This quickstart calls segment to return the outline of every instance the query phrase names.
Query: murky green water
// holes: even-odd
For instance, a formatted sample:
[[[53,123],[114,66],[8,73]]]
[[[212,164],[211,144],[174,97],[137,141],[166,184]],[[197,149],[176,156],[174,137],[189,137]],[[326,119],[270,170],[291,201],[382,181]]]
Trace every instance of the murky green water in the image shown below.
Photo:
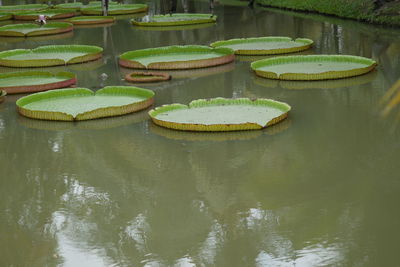
[[[106,27],[76,28],[73,33],[28,39],[1,38],[0,49],[31,48],[47,44],[78,44],[99,45],[105,48],[105,56],[96,62],[46,69],[71,71],[78,74],[78,86],[97,89],[105,85],[126,85],[123,76],[131,70],[118,67],[116,57],[129,50],[175,44],[206,44],[222,39],[271,35],[309,38],[315,40],[315,48],[301,54],[349,54],[370,57],[378,61],[377,71],[351,79],[317,82],[280,82],[256,77],[249,69],[250,61],[261,57],[238,57],[235,63],[212,68],[187,71],[172,71],[172,81],[142,86],[156,91],[156,105],[177,102],[186,104],[194,99],[216,97],[266,97],[290,103],[292,110],[287,120],[263,131],[227,133],[187,133],[164,129],[153,125],[145,112],[113,118],[74,123],[48,122],[21,117],[16,113],[15,102],[21,95],[10,95],[0,108],[0,266],[272,266],[399,266],[398,259],[400,185],[399,165],[400,151],[398,107],[386,117],[380,116],[383,106],[379,104],[389,88],[400,76],[400,30],[319,16],[295,16],[291,13],[257,8],[253,10],[243,7],[217,5],[218,24],[202,26],[188,30],[159,31],[134,28],[126,18]],[[207,2],[195,2],[189,7],[199,12],[207,11]],[[1,72],[17,70],[2,67]]]

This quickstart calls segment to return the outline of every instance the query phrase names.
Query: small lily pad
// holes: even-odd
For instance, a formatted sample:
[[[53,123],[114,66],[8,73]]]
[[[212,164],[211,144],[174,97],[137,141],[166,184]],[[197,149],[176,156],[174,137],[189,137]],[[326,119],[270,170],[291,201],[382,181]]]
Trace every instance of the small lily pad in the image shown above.
[[[172,26],[187,25],[207,23],[212,23],[216,22],[217,17],[211,14],[207,14],[185,13],[175,13],[177,14],[165,15],[161,15],[147,16],[140,18],[132,19],[131,22],[133,25],[142,26]]]
[[[256,73],[258,75],[265,78],[287,80],[319,80],[344,78],[364,74],[374,69],[377,64],[374,60],[362,57],[345,55],[301,55],[297,56],[275,57],[261,60],[251,63],[251,67]]]
[[[171,77],[168,73],[160,72],[134,72],[127,74],[125,77],[126,80],[130,82],[153,82],[170,80],[172,78]]]
[[[75,25],[79,25],[98,24],[111,23],[115,21],[115,17],[111,16],[77,16],[79,17],[74,17],[67,20],[65,20]]]
[[[37,93],[20,98],[16,103],[19,113],[24,116],[36,119],[66,121],[85,120],[122,115],[144,109],[153,104],[154,91],[131,86],[109,86],[94,92],[87,88],[59,89]]]
[[[313,42],[312,40],[303,38],[298,38],[294,40],[289,37],[259,37],[255,38],[248,38],[234,39],[223,41],[218,41],[210,44],[211,47],[224,47],[233,49],[235,52],[235,54],[242,55],[262,55],[279,54],[296,52],[301,51],[308,49],[312,46]]]
[[[246,130],[261,129],[279,122],[287,117],[291,108],[288,104],[269,99],[259,99],[253,100],[246,98],[233,99],[219,98],[206,100],[202,99],[192,101],[189,105],[175,104],[161,106],[149,111],[149,114],[155,124],[168,128],[179,130],[192,131],[227,131]]]
[[[182,69],[199,68],[219,65],[228,63],[234,61],[234,54],[233,50],[226,48],[212,48],[205,46],[190,45],[186,46],[170,46],[130,51],[122,54],[119,58],[119,63],[122,67],[145,69],[143,68],[152,69]]]
[[[53,66],[86,62],[101,58],[103,49],[97,46],[77,45],[50,45],[48,46],[43,46],[33,49],[17,49],[0,52],[0,65],[10,67],[36,67]]]
[[[38,19],[39,15],[44,15],[47,19],[51,20],[52,19],[57,19],[68,18],[72,17],[76,15],[76,11],[72,9],[46,9],[48,10],[34,11],[28,11],[17,13],[14,14],[14,19],[17,20],[28,20],[32,21]]]
[[[146,12],[148,8],[149,7],[145,4],[112,4],[114,5],[109,5],[108,14],[109,15],[115,15],[130,14],[135,13]],[[103,11],[101,6],[92,7],[88,6],[90,7],[81,8],[81,13],[85,15],[102,15]]]
[[[60,72],[55,74],[50,72],[42,71],[25,71],[21,72],[0,73],[0,89],[5,90],[8,94],[25,93],[43,91],[58,88],[63,88],[68,87],[76,83],[77,79],[75,74],[70,72]]]
[[[16,24],[1,26],[0,29],[0,36],[12,36],[17,37],[32,36],[36,36],[54,34],[68,32],[73,30],[73,26],[71,23],[61,22],[51,22],[41,26],[34,23]]]

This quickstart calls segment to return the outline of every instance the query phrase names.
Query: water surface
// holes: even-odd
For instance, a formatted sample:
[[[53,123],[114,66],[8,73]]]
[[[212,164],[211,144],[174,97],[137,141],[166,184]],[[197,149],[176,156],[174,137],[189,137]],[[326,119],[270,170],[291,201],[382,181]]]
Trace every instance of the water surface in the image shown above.
[[[244,7],[216,5],[218,23],[210,27],[186,30],[147,31],[131,25],[128,19],[139,15],[121,17],[114,25],[75,29],[72,35],[34,39],[1,39],[0,49],[29,48],[50,44],[81,44],[102,46],[105,50],[103,59],[88,63],[47,68],[54,71],[72,71],[78,75],[78,86],[96,90],[107,85],[128,85],[122,78],[131,70],[118,67],[117,56],[126,51],[167,45],[204,44],[233,38],[267,36],[281,36],[311,38],[315,43],[313,50],[298,54],[345,54],[369,57],[379,62],[375,72],[343,81],[281,82],[256,77],[250,69],[250,61],[267,57],[237,57],[235,64],[190,71],[172,71],[172,81],[141,86],[155,90],[155,106],[174,102],[186,104],[195,99],[217,97],[266,97],[289,103],[292,107],[288,120],[261,131],[230,133],[184,133],[161,128],[152,124],[145,112],[119,117],[74,123],[38,121],[18,116],[14,102],[22,95],[10,95],[0,108],[0,266],[259,266],[398,266],[399,215],[400,191],[399,165],[400,151],[398,108],[385,117],[380,115],[385,103],[383,97],[400,76],[400,30],[327,17],[302,15],[257,7],[253,10]],[[207,12],[206,2],[190,2],[190,11]],[[150,3],[151,12],[163,8],[159,3]],[[27,70],[2,67],[1,72]]]

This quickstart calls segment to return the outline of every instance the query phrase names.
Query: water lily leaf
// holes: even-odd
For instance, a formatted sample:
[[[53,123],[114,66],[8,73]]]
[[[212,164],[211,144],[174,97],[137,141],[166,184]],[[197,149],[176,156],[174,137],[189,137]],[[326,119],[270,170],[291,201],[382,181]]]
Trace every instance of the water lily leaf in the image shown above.
[[[10,67],[38,67],[62,65],[69,64],[80,63],[95,60],[101,57],[103,49],[97,46],[79,45],[51,45],[47,46],[43,46],[33,49],[17,49],[0,52],[0,65]]]
[[[279,122],[287,117],[291,108],[288,104],[269,99],[257,99],[253,100],[246,98],[231,99],[221,98],[208,99],[210,100],[202,99],[192,101],[189,105],[175,104],[161,106],[149,111],[149,114],[155,124],[168,128],[179,130],[192,131],[227,131],[248,130],[261,129]]]
[[[228,48],[212,48],[205,46],[190,45],[186,46],[169,46],[131,51],[123,53],[119,58],[119,64],[124,67],[132,68],[163,69],[182,69],[199,68],[219,65],[228,63],[234,61],[234,51]]]
[[[224,41],[218,41],[210,44],[211,47],[224,47],[233,49],[235,52],[235,54],[242,55],[262,55],[279,54],[297,52],[302,51],[308,49],[312,46],[313,42],[312,40],[304,38],[298,38],[294,40],[289,37],[259,37],[255,38],[250,38],[232,39]]]
[[[154,91],[131,86],[109,86],[94,92],[86,88],[59,89],[43,92],[33,94],[20,98],[16,103],[19,113],[24,116],[37,119],[65,121],[86,120],[98,118],[116,116],[134,112],[148,107],[153,103]]]
[[[69,87],[77,82],[76,75],[70,72],[60,72],[55,74],[50,72],[42,71],[25,71],[21,72],[0,73],[0,89],[5,90],[9,94],[23,93],[43,91],[52,89]]]
[[[174,26],[187,25],[207,23],[215,23],[218,17],[211,14],[184,13],[176,13],[169,15],[163,15],[145,16],[144,18],[140,18],[132,19],[131,22],[133,25],[142,26]]]
[[[377,64],[374,60],[362,57],[345,55],[300,55],[298,56],[283,56],[265,59],[253,62],[250,66],[259,76],[272,79],[291,80],[318,80],[342,78],[360,75],[368,72],[374,69]]]
[[[73,26],[71,23],[61,22],[51,22],[41,26],[34,23],[16,24],[1,26],[0,29],[0,36],[12,36],[16,37],[21,36],[19,37],[30,36],[36,36],[54,34],[68,32],[73,30]]]

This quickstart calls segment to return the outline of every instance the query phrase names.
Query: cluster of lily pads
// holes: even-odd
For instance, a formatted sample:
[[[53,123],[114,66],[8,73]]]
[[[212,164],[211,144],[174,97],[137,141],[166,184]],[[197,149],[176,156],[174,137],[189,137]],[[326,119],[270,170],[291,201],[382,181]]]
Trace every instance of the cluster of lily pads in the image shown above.
[[[291,53],[308,49],[314,44],[312,40],[304,38],[293,39],[286,37],[260,37],[225,40],[212,43],[208,46],[196,45],[158,47],[125,52],[119,56],[119,63],[122,67],[145,70],[129,73],[124,79],[133,82],[149,82],[170,80],[171,76],[167,73],[151,72],[146,70],[170,70],[202,68],[225,64],[235,60],[235,55],[271,55]],[[148,112],[155,124],[172,129],[194,131],[227,131],[259,129],[275,124],[286,118],[291,108],[288,104],[269,99],[256,99],[240,98],[236,99],[217,98],[193,100],[189,105],[175,104],[160,106]],[[36,93],[19,99],[16,103],[20,114],[30,118],[68,121],[85,120],[125,114],[148,108],[153,103],[154,91],[132,86],[110,86],[94,92],[86,88],[60,89]],[[299,55],[295,56],[280,56],[259,60],[250,64],[256,75],[269,79],[292,80],[319,80],[344,78],[363,74],[370,71],[376,66],[376,62],[367,58],[343,55]],[[0,52],[0,66],[15,67],[29,67],[62,65],[80,63],[101,58],[103,49],[101,47],[80,45],[43,46],[33,49],[19,49]],[[34,92],[67,87],[77,82],[74,74],[66,72],[54,74],[47,72],[28,72],[1,74],[0,79],[0,88],[10,93]],[[140,19],[131,20],[132,24],[141,27],[153,27],[187,25],[198,23],[215,23],[217,17],[209,14],[175,14],[167,15],[146,16]],[[78,10],[83,14],[95,15],[102,10],[98,3],[91,2],[88,7],[78,3],[61,4],[56,7]],[[120,6],[112,2],[110,6],[110,14]],[[146,5],[142,11],[148,10]],[[0,36],[2,31],[0,26]]]

